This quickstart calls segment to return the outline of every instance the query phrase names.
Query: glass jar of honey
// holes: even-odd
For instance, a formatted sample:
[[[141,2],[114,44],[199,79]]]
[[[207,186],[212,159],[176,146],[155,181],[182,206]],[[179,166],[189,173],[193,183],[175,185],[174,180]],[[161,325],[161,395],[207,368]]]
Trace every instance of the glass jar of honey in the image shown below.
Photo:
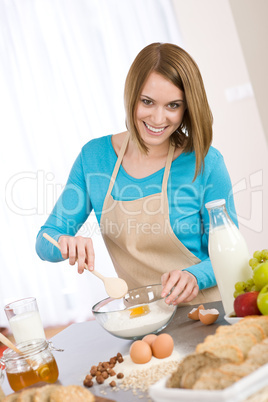
[[[53,383],[57,381],[59,373],[56,361],[51,351],[54,350],[60,351],[60,349],[55,349],[52,343],[43,339],[33,339],[35,340],[26,341],[16,345],[18,349],[23,353],[19,354],[10,349],[6,349],[3,353],[1,360],[0,358],[1,368],[5,368],[7,377],[11,388],[15,391],[17,391],[23,388],[40,382]]]

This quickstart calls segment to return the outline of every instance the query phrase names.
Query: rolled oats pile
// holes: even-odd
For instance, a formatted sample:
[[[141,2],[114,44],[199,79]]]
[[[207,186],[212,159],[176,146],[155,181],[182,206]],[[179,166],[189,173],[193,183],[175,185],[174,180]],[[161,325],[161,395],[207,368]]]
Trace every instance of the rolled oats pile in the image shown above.
[[[133,370],[133,373],[125,376],[119,386],[121,389],[126,390],[132,389],[134,394],[138,391],[147,392],[149,387],[164,377],[171,374],[176,370],[178,366],[178,362],[173,360],[165,362],[156,365],[152,365],[150,368],[142,370]]]

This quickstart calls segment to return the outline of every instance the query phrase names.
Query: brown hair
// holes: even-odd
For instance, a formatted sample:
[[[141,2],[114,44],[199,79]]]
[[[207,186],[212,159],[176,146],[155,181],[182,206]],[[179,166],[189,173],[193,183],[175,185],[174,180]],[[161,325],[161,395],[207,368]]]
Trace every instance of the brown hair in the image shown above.
[[[126,125],[132,136],[137,142],[139,146],[145,153],[149,151],[140,136],[137,129],[135,116],[138,103],[142,89],[151,72],[155,72],[160,74],[167,79],[185,93],[186,108],[182,122],[180,126],[171,136],[171,140],[176,147],[184,145],[184,152],[190,152],[195,151],[196,157],[196,164],[194,180],[204,165],[204,160],[212,141],[212,129],[213,117],[208,102],[202,78],[198,66],[189,54],[177,45],[166,43],[153,43],[142,49],[135,59],[131,66],[126,79],[124,97],[126,116]]]

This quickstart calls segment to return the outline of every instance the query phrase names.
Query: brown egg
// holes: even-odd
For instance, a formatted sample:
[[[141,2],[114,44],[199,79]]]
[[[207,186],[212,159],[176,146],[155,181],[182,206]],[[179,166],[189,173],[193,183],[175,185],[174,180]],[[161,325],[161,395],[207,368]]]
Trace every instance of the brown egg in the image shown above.
[[[203,305],[199,305],[198,308],[193,308],[188,314],[188,318],[190,318],[194,320],[199,320],[199,310],[202,309],[204,310],[204,306]]]
[[[152,352],[151,348],[147,343],[142,340],[138,340],[133,342],[130,348],[130,356],[133,362],[139,364],[144,364],[150,361],[152,356]]]
[[[149,334],[145,336],[141,339],[145,342],[148,343],[149,346],[151,346],[153,342],[157,337],[157,335],[155,334]]]
[[[199,312],[199,318],[202,323],[206,325],[209,325],[215,322],[219,316],[219,311],[216,309],[208,309],[204,310],[200,309]]]
[[[153,342],[151,346],[152,350],[153,356],[160,359],[165,358],[171,355],[173,351],[174,346],[174,342],[172,337],[168,334],[164,333],[159,335],[158,335],[156,339]]]

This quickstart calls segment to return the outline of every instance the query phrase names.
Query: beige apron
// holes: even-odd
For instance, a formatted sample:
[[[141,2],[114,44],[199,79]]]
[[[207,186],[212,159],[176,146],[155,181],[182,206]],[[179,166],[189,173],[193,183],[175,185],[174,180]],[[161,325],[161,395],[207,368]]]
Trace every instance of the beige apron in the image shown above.
[[[182,244],[174,233],[170,225],[167,189],[167,183],[174,152],[174,146],[170,145],[164,173],[161,192],[135,200],[127,201],[115,201],[111,194],[129,139],[129,133],[125,139],[119,153],[104,202],[100,226],[104,240],[118,276],[127,282],[129,289],[160,283],[162,274],[168,271],[186,268],[199,263],[199,259]],[[217,287],[204,290],[200,290],[198,295],[190,304],[202,303],[221,299]]]

